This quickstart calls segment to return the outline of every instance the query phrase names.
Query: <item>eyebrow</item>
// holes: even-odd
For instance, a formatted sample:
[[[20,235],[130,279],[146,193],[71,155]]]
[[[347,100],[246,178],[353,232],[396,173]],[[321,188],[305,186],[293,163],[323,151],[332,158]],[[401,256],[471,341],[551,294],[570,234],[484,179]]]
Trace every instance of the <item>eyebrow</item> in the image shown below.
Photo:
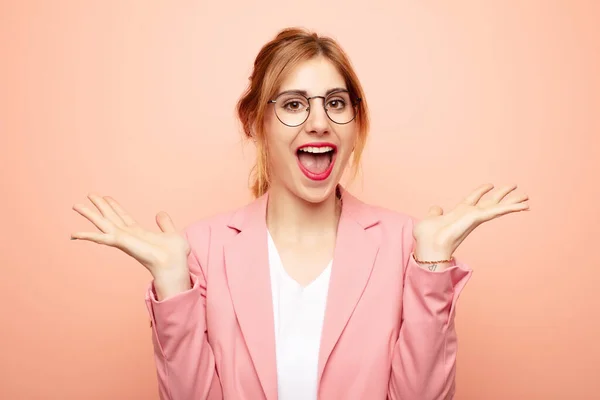
[[[294,89],[289,89],[291,90],[286,90],[281,92],[277,94],[277,96],[286,93],[294,93],[303,95],[309,98],[308,93],[306,90]],[[326,97],[332,93],[340,91],[348,91],[348,89],[341,87],[335,87],[337,88],[332,88],[327,90],[325,94],[325,98]]]

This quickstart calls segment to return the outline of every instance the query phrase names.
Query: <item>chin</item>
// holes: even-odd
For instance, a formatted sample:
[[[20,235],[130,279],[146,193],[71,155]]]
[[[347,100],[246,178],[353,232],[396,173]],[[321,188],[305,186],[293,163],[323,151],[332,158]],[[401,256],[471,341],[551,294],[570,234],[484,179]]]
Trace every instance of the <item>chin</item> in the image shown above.
[[[326,201],[330,196],[335,195],[335,191],[338,184],[339,180],[330,179],[332,180],[329,182],[319,182],[315,184],[315,182],[311,182],[308,184],[301,182],[296,186],[296,195],[305,201],[310,203],[317,204]]]

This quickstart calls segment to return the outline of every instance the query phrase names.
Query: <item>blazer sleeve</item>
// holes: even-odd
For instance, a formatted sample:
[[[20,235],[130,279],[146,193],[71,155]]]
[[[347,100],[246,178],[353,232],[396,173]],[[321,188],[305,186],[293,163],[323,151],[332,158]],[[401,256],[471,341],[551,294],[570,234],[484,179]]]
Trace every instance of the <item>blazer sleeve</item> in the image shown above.
[[[154,289],[154,281],[148,288],[145,301],[151,320],[153,349],[157,372],[159,395],[162,400],[212,399],[210,400],[222,399],[222,390],[215,366],[215,358],[211,347],[207,339],[206,308],[206,276],[202,265],[206,265],[210,235],[208,228],[186,230],[185,235],[191,247],[188,263],[192,286],[189,290],[158,301]]]
[[[407,224],[404,234],[405,263],[402,313],[399,337],[394,350],[388,397],[394,400],[452,400],[455,392],[456,359],[457,355],[457,337],[454,324],[455,311],[458,297],[472,274],[472,270],[467,266],[457,261],[452,267],[440,272],[432,272],[419,266],[412,256],[414,245],[412,230],[414,223]]]

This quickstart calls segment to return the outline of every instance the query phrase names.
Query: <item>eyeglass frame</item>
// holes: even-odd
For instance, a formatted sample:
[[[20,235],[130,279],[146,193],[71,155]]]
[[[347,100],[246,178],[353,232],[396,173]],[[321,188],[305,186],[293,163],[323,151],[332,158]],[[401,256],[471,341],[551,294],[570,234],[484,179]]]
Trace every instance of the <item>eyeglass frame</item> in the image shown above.
[[[320,95],[316,96],[311,96],[309,97],[299,91],[293,91],[295,90],[281,92],[273,99],[268,101],[267,104],[275,104],[278,98],[283,95],[292,93],[304,97],[307,101],[308,106],[306,110],[307,112],[306,118],[300,123],[296,125],[289,125],[283,122],[275,110],[273,110],[278,120],[284,125],[290,127],[297,127],[303,125],[308,119],[310,115],[311,109],[310,100],[317,98],[323,99],[323,108],[329,120],[333,122],[338,125],[345,125],[355,120],[358,113],[356,108],[362,100],[362,97],[357,97],[353,100],[351,96],[350,91],[346,89],[338,89],[334,90],[325,96]],[[331,96],[337,93],[341,93],[342,92],[348,93],[349,96],[352,103],[352,107],[356,109],[355,110],[353,118],[348,121],[349,122],[341,123],[335,121],[330,117],[326,107],[326,99]]]

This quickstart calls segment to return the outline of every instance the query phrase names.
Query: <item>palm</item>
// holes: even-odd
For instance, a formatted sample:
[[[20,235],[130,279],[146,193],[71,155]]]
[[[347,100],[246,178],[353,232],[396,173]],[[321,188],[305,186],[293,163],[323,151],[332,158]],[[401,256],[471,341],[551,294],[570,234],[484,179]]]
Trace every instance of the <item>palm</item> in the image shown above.
[[[72,238],[87,240],[100,244],[118,248],[138,261],[154,274],[158,269],[185,265],[190,250],[187,242],[184,237],[177,233],[169,216],[165,213],[159,213],[156,220],[162,232],[153,232],[143,229],[113,198],[90,195],[89,198],[96,207],[99,213],[83,205],[77,204],[72,208],[86,218],[98,228],[100,232],[80,232],[72,234]]]
[[[452,210],[445,214],[441,208],[436,206],[432,207],[428,216],[415,225],[413,235],[417,241],[430,243],[438,248],[443,248],[452,253],[475,228],[483,223],[507,214],[529,209],[527,202],[529,196],[522,194],[515,194],[516,185],[504,187],[491,192],[494,186],[489,184],[480,186],[462,201]],[[483,196],[490,192],[488,196]]]

